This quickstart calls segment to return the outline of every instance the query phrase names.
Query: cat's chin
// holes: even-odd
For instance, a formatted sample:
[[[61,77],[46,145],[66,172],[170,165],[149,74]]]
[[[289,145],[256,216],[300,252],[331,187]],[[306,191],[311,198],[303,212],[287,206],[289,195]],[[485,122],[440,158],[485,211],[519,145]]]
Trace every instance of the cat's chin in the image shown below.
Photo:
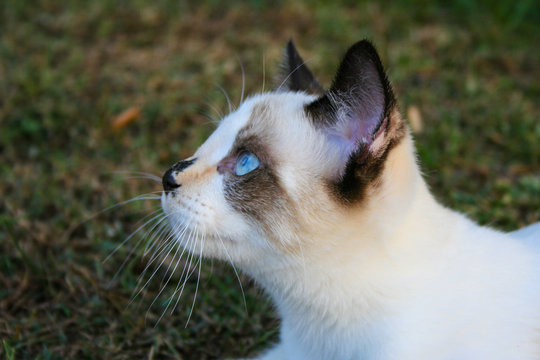
[[[171,212],[170,206],[166,205],[162,207],[167,215],[168,225],[170,229],[170,240],[172,240],[186,252],[192,254],[197,257],[210,258],[237,263],[241,258],[245,258],[245,246],[241,246],[240,242],[237,237],[222,233],[217,233],[208,229],[205,225],[200,223],[196,218],[191,218],[180,209],[176,209]]]

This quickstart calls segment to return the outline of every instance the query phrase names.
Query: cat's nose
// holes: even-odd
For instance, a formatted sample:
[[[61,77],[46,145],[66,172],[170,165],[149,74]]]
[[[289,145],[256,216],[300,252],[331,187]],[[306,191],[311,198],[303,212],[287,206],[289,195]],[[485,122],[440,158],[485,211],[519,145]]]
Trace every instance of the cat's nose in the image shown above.
[[[194,163],[196,159],[187,160],[181,161],[174,165],[164,173],[162,180],[163,187],[165,192],[169,192],[178,188],[182,185],[176,181],[176,176],[181,172]]]
[[[171,191],[181,186],[177,183],[175,178],[174,176],[174,172],[173,168],[168,169],[163,176],[162,181],[164,191],[167,192]]]

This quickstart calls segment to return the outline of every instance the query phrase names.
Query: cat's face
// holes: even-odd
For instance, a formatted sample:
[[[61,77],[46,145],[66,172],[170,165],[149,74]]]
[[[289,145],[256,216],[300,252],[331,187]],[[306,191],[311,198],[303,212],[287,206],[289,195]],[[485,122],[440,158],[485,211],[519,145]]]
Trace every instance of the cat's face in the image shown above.
[[[342,63],[331,90],[324,93],[290,43],[287,49],[285,83],[286,89],[249,98],[234,112],[225,117],[215,131],[192,157],[175,165],[163,177],[164,190],[162,204],[179,243],[190,251],[245,264],[297,255],[317,235],[328,233],[341,223],[350,209],[360,207],[369,200],[369,194],[377,188],[389,152],[405,134],[404,126],[394,107],[394,99],[376,52],[368,42],[360,42],[350,49]]]

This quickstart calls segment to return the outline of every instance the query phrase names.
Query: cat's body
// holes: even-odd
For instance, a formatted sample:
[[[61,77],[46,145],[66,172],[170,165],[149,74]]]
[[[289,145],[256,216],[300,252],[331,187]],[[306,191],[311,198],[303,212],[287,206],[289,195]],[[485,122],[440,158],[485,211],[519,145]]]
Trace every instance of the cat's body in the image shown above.
[[[428,190],[417,164],[412,138],[395,105],[394,97],[374,48],[365,41],[354,45],[346,55],[331,89],[325,95],[290,43],[288,49],[285,90],[252,97],[226,118],[188,162],[179,162],[164,175],[164,193],[162,203],[181,244],[194,253],[231,261],[253,277],[272,296],[282,320],[280,344],[260,358],[271,360],[354,360],[413,360],[540,359],[540,224],[513,234],[504,234],[475,224],[463,216],[439,205]]]

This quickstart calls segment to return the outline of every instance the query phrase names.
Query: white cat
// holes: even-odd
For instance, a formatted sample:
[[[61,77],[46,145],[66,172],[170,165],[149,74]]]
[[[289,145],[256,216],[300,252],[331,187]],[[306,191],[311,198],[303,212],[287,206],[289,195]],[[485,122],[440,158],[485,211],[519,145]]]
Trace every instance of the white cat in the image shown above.
[[[194,253],[230,261],[254,278],[272,296],[282,320],[280,344],[259,358],[267,360],[353,360],[479,360],[540,360],[540,223],[509,235],[475,224],[469,219],[438,204],[429,191],[418,167],[413,143],[408,127],[398,111],[392,90],[375,49],[368,41],[361,41],[350,48],[343,60],[330,90],[324,92],[298,54],[292,43],[287,46],[284,85],[282,89],[249,98],[234,112],[225,117],[216,130],[191,158],[175,165],[164,174],[162,204],[181,245]]]

